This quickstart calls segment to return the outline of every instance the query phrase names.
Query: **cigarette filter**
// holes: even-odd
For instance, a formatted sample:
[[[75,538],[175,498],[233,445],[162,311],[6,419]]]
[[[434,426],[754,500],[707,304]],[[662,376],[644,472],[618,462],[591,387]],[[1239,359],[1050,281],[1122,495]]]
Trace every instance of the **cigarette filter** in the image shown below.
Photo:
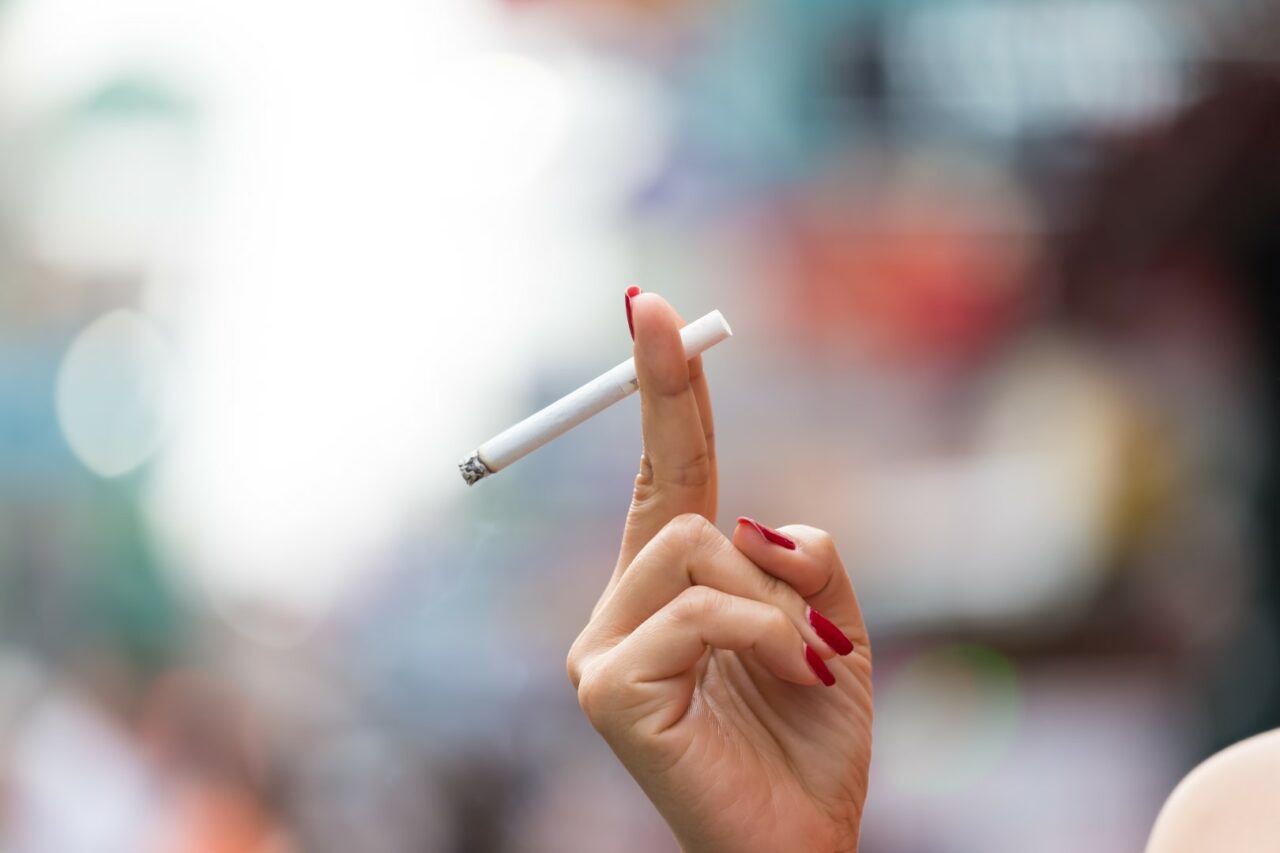
[[[634,358],[620,364],[485,442],[459,465],[464,480],[471,485],[483,478],[504,468],[638,390]],[[692,358],[732,335],[731,328],[717,309],[683,327],[680,333],[686,356]]]

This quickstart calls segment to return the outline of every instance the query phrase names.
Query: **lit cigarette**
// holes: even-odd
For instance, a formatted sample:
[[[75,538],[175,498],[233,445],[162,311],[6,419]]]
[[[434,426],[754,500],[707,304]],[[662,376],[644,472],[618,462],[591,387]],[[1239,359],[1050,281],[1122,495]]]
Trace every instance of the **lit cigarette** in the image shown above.
[[[485,442],[468,458],[458,465],[468,486],[504,468],[635,392],[638,386],[634,359],[629,359]],[[680,333],[686,356],[690,359],[731,336],[732,331],[719,311],[715,310],[683,327]]]

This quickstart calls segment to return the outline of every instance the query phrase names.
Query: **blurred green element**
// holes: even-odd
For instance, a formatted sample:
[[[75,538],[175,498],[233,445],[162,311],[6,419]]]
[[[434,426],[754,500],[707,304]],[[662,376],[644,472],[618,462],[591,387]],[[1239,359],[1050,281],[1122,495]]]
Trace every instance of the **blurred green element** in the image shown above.
[[[191,104],[173,93],[165,85],[142,76],[121,76],[107,82],[75,106],[71,112],[71,118],[139,117],[148,116],[155,117],[184,118],[194,113]]]
[[[162,667],[170,663],[181,638],[180,602],[157,565],[136,497],[129,488],[132,478],[120,484],[95,478],[85,496],[85,534],[101,549],[85,557],[86,572],[80,606],[87,630],[142,668]]]
[[[104,480],[85,473],[75,484],[65,483],[61,492],[23,506],[11,506],[0,526],[0,635],[4,641],[28,649],[45,658],[70,664],[87,652],[106,655],[131,663],[138,671],[154,671],[171,663],[182,649],[184,619],[182,602],[159,570],[145,530],[136,493],[136,478]]]

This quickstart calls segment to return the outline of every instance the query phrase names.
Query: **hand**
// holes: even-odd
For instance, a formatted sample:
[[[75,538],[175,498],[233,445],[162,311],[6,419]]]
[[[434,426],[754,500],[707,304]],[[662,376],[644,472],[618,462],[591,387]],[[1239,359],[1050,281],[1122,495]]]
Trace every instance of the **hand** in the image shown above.
[[[685,362],[678,332],[681,320],[664,300],[649,293],[632,299],[645,448],[616,568],[588,623],[569,652],[568,669],[585,713],[658,808],[685,851],[856,851],[870,756],[872,709],[870,648],[852,587],[829,536],[811,527],[789,526],[777,532],[741,519],[730,541],[715,528],[716,476],[711,407],[700,358]]]

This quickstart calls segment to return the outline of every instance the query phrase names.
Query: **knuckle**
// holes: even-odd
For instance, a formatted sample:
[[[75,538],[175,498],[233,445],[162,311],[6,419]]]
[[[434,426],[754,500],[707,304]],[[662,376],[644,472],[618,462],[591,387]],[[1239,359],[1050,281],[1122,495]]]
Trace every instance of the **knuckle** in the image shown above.
[[[692,455],[677,461],[660,458],[655,461],[652,455],[646,450],[642,453],[638,472],[635,482],[635,493],[645,495],[666,487],[693,488],[709,486],[712,476],[712,444],[705,444]]]
[[[695,513],[684,513],[673,518],[664,528],[663,533],[683,550],[694,550],[712,540],[712,535],[715,531],[714,526],[704,517]]]
[[[582,640],[581,634],[574,642],[570,649],[566,658],[566,669],[570,682],[577,689],[581,683],[585,660],[585,656],[581,648]]]
[[[663,464],[655,476],[663,483],[681,487],[703,487],[709,484],[711,477],[711,456],[704,446],[691,457],[676,463]]]
[[[676,620],[698,621],[713,613],[721,606],[723,599],[711,588],[704,586],[692,586],[682,591],[672,603],[672,615]]]
[[[783,636],[794,631],[795,627],[790,617],[780,608],[775,607],[770,609],[767,619],[766,628],[770,633],[776,636]]]
[[[582,675],[577,690],[578,703],[585,716],[594,723],[606,718],[613,704],[616,693],[615,680],[608,671],[598,666],[586,668]]]

